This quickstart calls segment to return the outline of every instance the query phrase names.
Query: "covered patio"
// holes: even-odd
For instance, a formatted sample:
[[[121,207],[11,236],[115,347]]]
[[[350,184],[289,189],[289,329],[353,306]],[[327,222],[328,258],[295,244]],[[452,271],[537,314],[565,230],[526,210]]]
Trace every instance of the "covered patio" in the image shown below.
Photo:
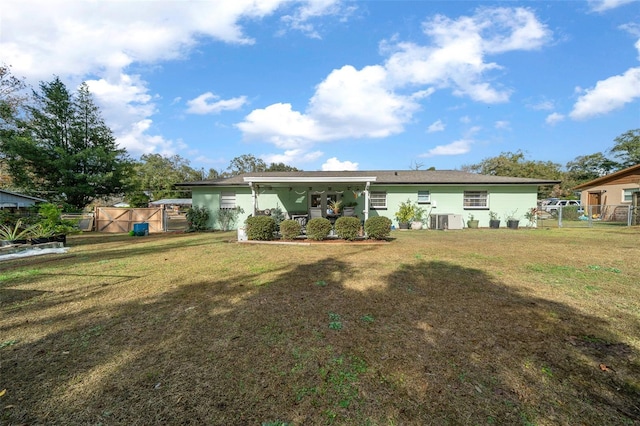
[[[298,176],[294,177],[286,176],[249,176],[242,179],[251,191],[251,215],[273,214],[273,196],[275,195],[282,208],[282,212],[286,219],[297,220],[304,226],[308,220],[318,217],[324,217],[334,222],[340,216],[357,216],[363,221],[367,220],[369,216],[370,183],[377,181],[375,176]],[[333,208],[336,204],[341,206],[337,209]]]

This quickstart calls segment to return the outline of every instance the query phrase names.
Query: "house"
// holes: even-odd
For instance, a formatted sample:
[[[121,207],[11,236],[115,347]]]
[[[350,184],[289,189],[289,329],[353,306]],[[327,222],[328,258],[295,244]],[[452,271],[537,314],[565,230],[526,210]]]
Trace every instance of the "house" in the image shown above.
[[[206,207],[211,213],[210,226],[219,230],[215,212],[221,209],[239,208],[243,212],[235,225],[242,224],[248,215],[269,213],[278,208],[289,218],[303,216],[307,217],[311,211],[326,217],[327,206],[334,200],[355,205],[355,215],[364,221],[373,216],[387,216],[397,226],[395,215],[401,202],[410,200],[424,208],[427,215],[459,215],[466,221],[471,213],[480,221],[480,227],[489,227],[489,211],[495,212],[502,217],[504,227],[507,216],[514,214],[520,219],[537,204],[538,186],[560,183],[553,180],[493,176],[446,170],[417,170],[387,171],[318,171],[245,173],[228,178],[181,183],[176,186],[191,188],[193,206]]]
[[[5,190],[0,190],[0,208],[3,209],[12,209],[12,210],[30,207],[38,203],[43,203],[47,202],[47,200],[35,197],[25,195]]]
[[[583,206],[585,213],[592,217],[601,217],[608,220],[610,216],[622,215],[623,211],[625,215],[633,201],[633,194],[640,192],[640,164],[638,164],[601,177],[582,184],[575,187],[574,189],[581,192],[581,205]]]

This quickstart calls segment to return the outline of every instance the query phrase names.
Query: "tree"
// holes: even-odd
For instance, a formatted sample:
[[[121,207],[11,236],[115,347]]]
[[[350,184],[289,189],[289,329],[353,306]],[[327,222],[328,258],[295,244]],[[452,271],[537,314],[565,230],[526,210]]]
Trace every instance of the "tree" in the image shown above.
[[[128,194],[128,198],[134,196],[139,198],[141,193],[147,195],[153,200],[168,198],[187,198],[191,196],[190,192],[185,192],[175,189],[175,184],[181,182],[203,180],[202,171],[195,170],[189,166],[189,161],[178,155],[168,156],[163,156],[160,154],[145,154],[141,156],[141,161],[135,164],[134,171],[131,184],[134,189],[131,194]]]
[[[2,64],[0,67],[0,141],[16,137],[17,128],[16,123],[18,112],[28,98],[25,92],[26,86],[23,80],[12,75],[9,66]],[[13,181],[11,177],[4,153],[4,151],[0,151],[0,187],[12,189]]]
[[[293,172],[302,171],[295,167],[287,165],[281,162],[277,163],[272,163],[267,167],[265,171],[268,172]]]
[[[620,135],[614,139],[614,146],[610,149],[610,153],[619,160],[619,167],[622,169],[640,164],[640,129],[633,129],[635,130],[630,130]]]
[[[266,163],[261,159],[257,158],[250,154],[243,154],[243,155],[236,157],[232,159],[225,175],[228,177],[251,172],[262,172],[266,171],[267,167]]]
[[[567,163],[566,167],[569,179],[576,185],[595,179],[610,173],[616,169],[618,165],[615,161],[608,159],[603,153],[599,152],[598,153],[582,156],[577,156],[574,160]]]
[[[531,178],[556,180],[560,180],[565,176],[561,170],[561,165],[550,161],[534,161],[525,159],[525,155],[521,150],[514,152],[503,152],[499,156],[487,158],[476,164],[463,166],[462,170],[475,173],[498,176],[505,176]],[[539,198],[546,198],[552,193],[553,189],[540,187],[538,194]]]
[[[27,115],[17,121],[17,132],[2,141],[2,147],[10,173],[16,185],[28,193],[40,196],[54,202],[64,204],[79,211],[93,200],[123,193],[126,188],[126,177],[130,171],[130,162],[124,149],[118,148],[111,130],[105,124],[86,84],[81,85],[76,94],[71,94],[57,76],[52,82],[40,82],[39,92],[33,92],[34,104],[25,106]]]

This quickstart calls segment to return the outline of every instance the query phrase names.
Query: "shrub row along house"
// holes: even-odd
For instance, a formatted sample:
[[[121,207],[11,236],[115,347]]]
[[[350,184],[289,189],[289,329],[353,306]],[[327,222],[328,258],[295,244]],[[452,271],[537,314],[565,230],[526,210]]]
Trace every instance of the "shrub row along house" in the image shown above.
[[[212,229],[221,229],[218,212],[234,210],[241,212],[231,229],[242,225],[247,217],[251,215],[282,213],[282,217],[303,220],[319,216],[354,215],[365,221],[372,216],[385,216],[392,220],[395,226],[399,225],[396,215],[401,204],[409,201],[424,211],[423,221],[432,228],[440,228],[443,222],[450,229],[463,226],[472,214],[482,227],[489,227],[490,212],[502,218],[503,227],[509,218],[522,219],[528,211],[536,206],[539,186],[560,183],[554,180],[493,176],[446,170],[407,170],[399,171],[322,171],[245,173],[229,178],[181,183],[177,186],[191,188],[193,207],[205,207],[211,213],[209,223]],[[336,214],[331,208],[337,203],[342,207]],[[432,220],[439,217],[450,217],[451,221]]]

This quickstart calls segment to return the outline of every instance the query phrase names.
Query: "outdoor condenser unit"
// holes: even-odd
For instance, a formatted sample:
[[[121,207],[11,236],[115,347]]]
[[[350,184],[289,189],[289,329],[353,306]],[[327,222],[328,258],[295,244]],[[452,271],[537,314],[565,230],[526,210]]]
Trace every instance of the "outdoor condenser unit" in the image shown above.
[[[462,215],[452,214],[438,214],[434,215],[431,215],[430,220],[430,229],[446,230],[444,229],[456,230],[463,229],[463,224]]]

